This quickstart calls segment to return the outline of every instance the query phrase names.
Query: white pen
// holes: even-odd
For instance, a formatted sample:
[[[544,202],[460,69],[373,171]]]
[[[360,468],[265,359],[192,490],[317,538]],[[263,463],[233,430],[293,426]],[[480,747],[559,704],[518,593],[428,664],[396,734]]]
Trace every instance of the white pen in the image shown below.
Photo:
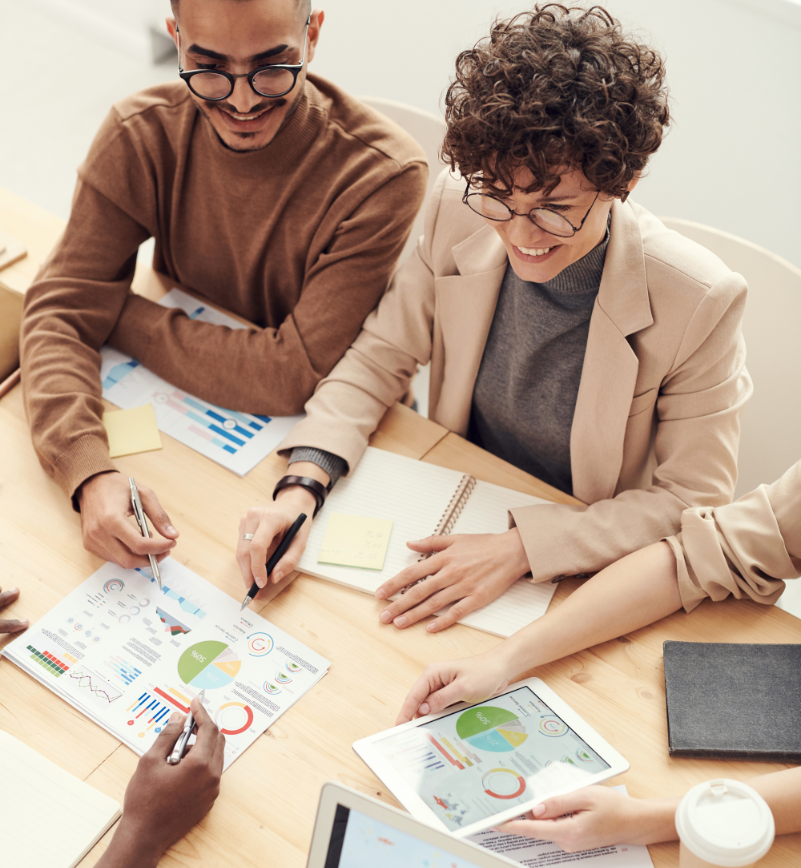
[[[129,480],[133,512],[142,534],[146,538],[151,538],[145,514],[134,478],[130,476]],[[153,575],[161,590],[162,584],[160,572],[156,558],[152,555],[148,555]]]
[[[168,764],[178,764],[183,757],[187,747],[189,739],[195,726],[195,722],[191,707],[184,726],[182,732],[177,741],[172,752],[167,759]],[[205,688],[198,694],[197,698],[202,704],[205,694]]]

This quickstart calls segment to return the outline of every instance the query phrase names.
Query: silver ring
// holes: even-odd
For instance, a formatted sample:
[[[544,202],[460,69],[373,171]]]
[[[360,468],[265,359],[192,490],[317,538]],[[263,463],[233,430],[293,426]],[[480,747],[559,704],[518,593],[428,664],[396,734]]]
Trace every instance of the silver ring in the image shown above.
[[[253,540],[254,536],[255,535],[251,533],[247,533],[241,538],[244,540],[249,541]]]

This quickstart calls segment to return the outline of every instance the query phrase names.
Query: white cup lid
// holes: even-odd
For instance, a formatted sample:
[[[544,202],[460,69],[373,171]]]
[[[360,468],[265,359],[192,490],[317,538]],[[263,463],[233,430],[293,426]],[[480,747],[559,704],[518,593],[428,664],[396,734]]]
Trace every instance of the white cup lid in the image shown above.
[[[773,816],[766,802],[754,789],[744,783],[728,779],[717,779],[697,785],[684,796],[676,812],[676,827],[682,842],[699,858],[724,868],[735,868],[750,865],[765,855],[772,845],[775,833]]]

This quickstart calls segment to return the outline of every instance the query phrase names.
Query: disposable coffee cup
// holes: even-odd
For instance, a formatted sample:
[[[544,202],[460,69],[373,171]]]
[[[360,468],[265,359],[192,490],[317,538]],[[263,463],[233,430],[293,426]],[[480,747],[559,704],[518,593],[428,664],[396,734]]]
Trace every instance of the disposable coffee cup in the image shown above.
[[[771,811],[764,799],[752,788],[744,783],[728,779],[717,779],[700,784],[689,791],[678,805],[675,819],[680,841],[680,868],[750,868],[769,851],[774,839],[775,825]]]

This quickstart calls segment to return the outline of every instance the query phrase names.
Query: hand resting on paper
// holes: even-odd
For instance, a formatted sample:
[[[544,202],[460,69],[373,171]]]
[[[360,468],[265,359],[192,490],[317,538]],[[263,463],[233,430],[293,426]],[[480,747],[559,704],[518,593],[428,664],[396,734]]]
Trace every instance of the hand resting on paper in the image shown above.
[[[236,557],[245,585],[250,590],[254,581],[263,589],[267,583],[266,562],[285,534],[301,513],[313,517],[316,506],[316,499],[307,489],[300,486],[290,486],[279,492],[274,503],[250,508],[240,521]],[[276,584],[295,570],[305,548],[312,525],[312,521],[305,521],[284,555],[275,566],[270,580]],[[287,472],[291,475],[311,477],[326,485],[331,479],[325,470],[310,462],[293,462]],[[250,541],[243,538],[245,534],[254,534]]]
[[[107,472],[93,476],[83,483],[76,494],[81,513],[81,521],[84,547],[90,552],[127,569],[138,567],[149,568],[148,554],[154,555],[158,561],[164,559],[176,545],[175,541],[179,534],[152,490],[144,486],[138,488],[144,510],[155,533],[151,539],[145,538],[130,519],[133,513],[129,480],[119,472]]]
[[[219,793],[225,740],[200,702],[196,698],[192,703],[192,710],[196,723],[196,741],[176,766],[165,762],[181,733],[186,717],[178,713],[173,715],[148,752],[142,756],[126,790],[122,816],[111,843],[97,864],[97,868],[150,868],[157,865],[166,850],[189,832],[210,810]]]
[[[568,853],[622,844],[646,844],[677,839],[674,817],[678,799],[637,799],[603,786],[592,786],[568,794],[547,799],[527,814],[525,820],[514,820],[500,826],[498,831],[543,840],[552,841]]]
[[[531,569],[517,527],[500,534],[472,534],[437,536],[407,543],[409,548],[420,553],[431,553],[430,557],[404,569],[396,576],[377,589],[375,596],[380,600],[388,599],[412,583],[424,579],[393,602],[381,613],[380,620],[400,628],[407,627],[451,604],[450,609],[427,625],[427,631],[434,632],[447,628],[469,613],[496,599]]]
[[[397,717],[396,727],[415,718],[439,712],[453,704],[462,701],[477,703],[496,695],[508,687],[511,668],[506,660],[493,649],[481,655],[440,663],[429,664],[409,692]]]
[[[13,620],[15,619],[4,619],[0,618],[0,634],[8,634],[20,632],[26,629],[29,625],[29,621],[26,619]],[[5,607],[16,601],[19,596],[20,592],[18,588],[12,588],[7,591],[3,592],[0,586],[0,609]]]

